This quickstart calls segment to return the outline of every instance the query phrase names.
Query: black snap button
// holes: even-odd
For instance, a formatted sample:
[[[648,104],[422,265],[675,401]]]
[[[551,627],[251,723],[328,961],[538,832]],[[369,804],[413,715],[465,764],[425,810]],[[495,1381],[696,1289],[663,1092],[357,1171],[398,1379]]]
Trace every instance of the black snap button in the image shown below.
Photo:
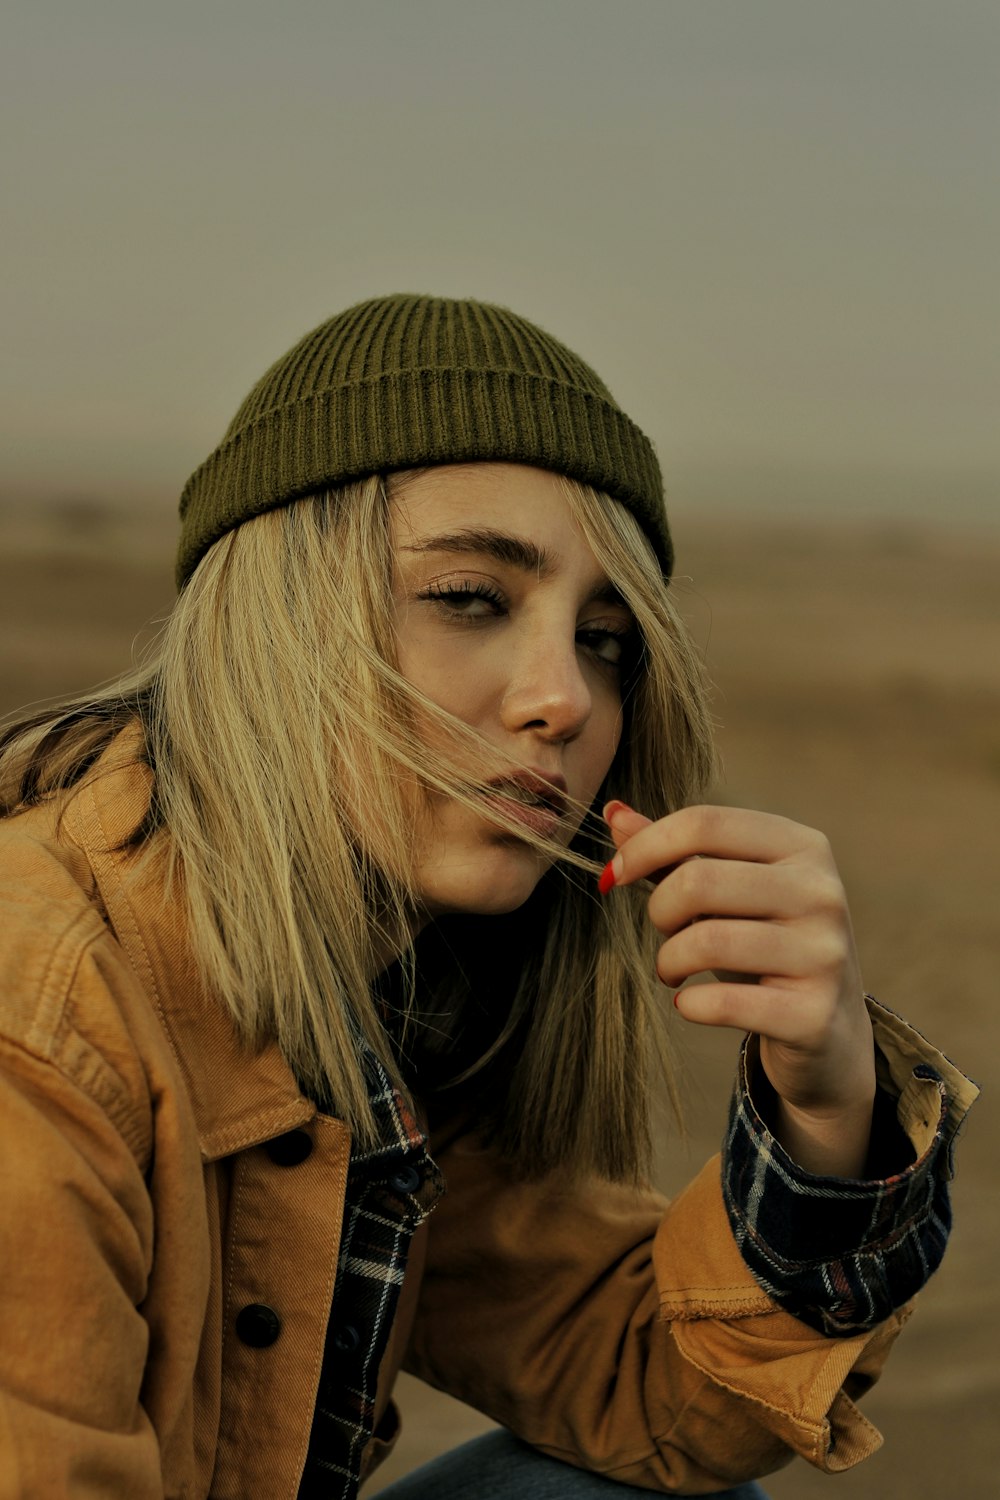
[[[244,1343],[255,1348],[266,1348],[273,1344],[280,1335],[282,1325],[279,1317],[273,1309],[263,1304],[250,1304],[242,1309],[236,1317],[235,1324],[237,1334]]]
[[[360,1345],[361,1337],[357,1328],[349,1324],[343,1324],[335,1330],[333,1338],[334,1347],[340,1352],[346,1354],[355,1352]]]
[[[399,1193],[406,1194],[416,1192],[421,1183],[421,1175],[414,1166],[404,1165],[390,1179],[390,1186]]]
[[[296,1129],[269,1141],[265,1148],[272,1162],[283,1167],[298,1165],[310,1155],[313,1149],[313,1141],[307,1132]]]

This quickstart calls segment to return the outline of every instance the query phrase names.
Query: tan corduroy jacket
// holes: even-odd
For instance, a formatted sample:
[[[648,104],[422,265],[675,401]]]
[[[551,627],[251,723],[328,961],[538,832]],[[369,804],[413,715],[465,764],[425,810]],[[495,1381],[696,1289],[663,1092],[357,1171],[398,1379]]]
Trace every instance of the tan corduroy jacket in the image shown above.
[[[350,1142],[346,1127],[304,1099],[275,1047],[249,1057],[198,982],[178,909],[165,901],[156,864],[116,848],[146,810],[149,772],[109,752],[97,781],[67,800],[0,822],[0,1500],[15,1496],[142,1500],[154,1497],[293,1498],[304,1461],[332,1297]],[[716,1161],[669,1207],[655,1196],[600,1184],[570,1191],[556,1181],[517,1185],[474,1139],[455,1131],[431,1144],[449,1190],[417,1236],[381,1381],[369,1470],[390,1446],[398,1420],[389,1396],[399,1364],[478,1407],[547,1452],[653,1489],[712,1490],[777,1467],[794,1451],[828,1471],[849,1467],[873,1451],[880,1438],[851,1400],[877,1377],[903,1316],[859,1337],[829,1341],[774,1306],[746,1271],[727,1226]],[[281,1334],[265,1349],[241,1342],[234,1320],[251,1303],[275,1309]],[[314,1149],[296,1165],[272,1159],[267,1143],[296,1128],[309,1133]]]

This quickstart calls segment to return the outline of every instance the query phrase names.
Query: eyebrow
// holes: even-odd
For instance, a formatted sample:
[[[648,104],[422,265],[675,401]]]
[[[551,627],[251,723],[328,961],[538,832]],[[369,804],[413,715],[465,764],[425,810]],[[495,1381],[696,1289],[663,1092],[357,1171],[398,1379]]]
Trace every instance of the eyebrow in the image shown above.
[[[522,537],[491,528],[468,527],[426,538],[414,545],[404,546],[401,550],[413,553],[444,551],[456,553],[484,553],[503,563],[514,566],[523,571],[535,573],[540,577],[549,577],[554,570],[553,558],[545,549]]]
[[[492,528],[468,527],[425,538],[415,544],[402,546],[401,551],[416,554],[439,552],[486,554],[500,562],[543,579],[550,578],[556,570],[555,560],[549,551],[526,538]],[[606,602],[627,606],[621,593],[610,581],[602,580],[589,592],[586,602]]]

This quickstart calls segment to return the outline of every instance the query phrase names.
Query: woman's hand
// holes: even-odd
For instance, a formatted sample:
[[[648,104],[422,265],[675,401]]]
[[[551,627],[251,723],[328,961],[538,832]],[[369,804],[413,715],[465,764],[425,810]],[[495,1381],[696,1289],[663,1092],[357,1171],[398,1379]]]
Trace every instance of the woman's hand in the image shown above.
[[[618,851],[602,879],[601,890],[646,879],[654,884],[648,907],[651,922],[664,939],[657,956],[657,972],[666,985],[677,987],[693,975],[713,970],[716,981],[684,989],[674,997],[679,1012],[690,1022],[743,1029],[759,1037],[760,1061],[777,1097],[776,1117],[768,1123],[789,1154],[811,1173],[841,1176],[862,1176],[867,1153],[875,1088],[874,1049],[844,891],[827,841],[822,834],[783,818],[760,812],[712,806],[689,807],[654,822],[620,802],[609,803],[604,811]]]

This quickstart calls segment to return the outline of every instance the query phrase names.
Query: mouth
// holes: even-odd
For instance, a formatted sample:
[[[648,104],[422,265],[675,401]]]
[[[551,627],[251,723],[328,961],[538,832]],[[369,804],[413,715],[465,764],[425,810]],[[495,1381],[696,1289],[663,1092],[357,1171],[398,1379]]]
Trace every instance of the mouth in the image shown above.
[[[487,784],[484,793],[486,801],[503,811],[504,815],[542,836],[553,837],[568,809],[568,796],[564,778],[558,775],[551,778],[530,772],[524,772],[508,777],[501,777]]]

